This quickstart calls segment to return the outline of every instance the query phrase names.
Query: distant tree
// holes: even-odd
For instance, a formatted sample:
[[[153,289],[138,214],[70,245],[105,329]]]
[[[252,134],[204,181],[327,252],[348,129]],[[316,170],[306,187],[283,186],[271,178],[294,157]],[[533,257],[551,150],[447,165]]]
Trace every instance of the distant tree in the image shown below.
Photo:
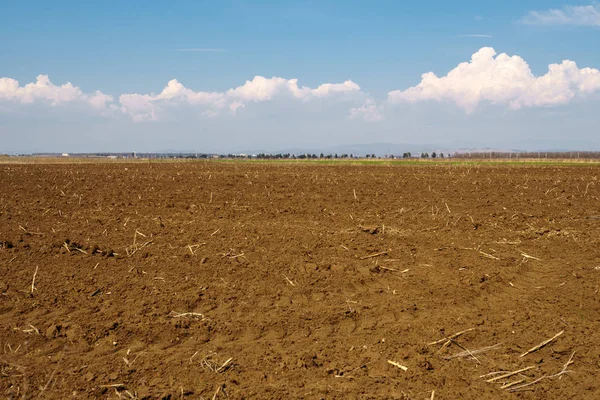
[[[429,155],[426,151],[425,153],[421,153],[421,158],[429,158]]]
[[[437,158],[437,153],[435,152],[433,152],[431,156],[431,158]]]
[[[324,154],[322,153],[320,153],[319,158],[324,158]]]
[[[444,158],[444,156],[445,158],[444,153],[440,153],[440,158]]]
[[[410,152],[407,152],[403,153],[403,158],[411,158],[411,154]]]
[[[376,155],[375,154],[371,154],[371,158],[374,159],[376,158]]]

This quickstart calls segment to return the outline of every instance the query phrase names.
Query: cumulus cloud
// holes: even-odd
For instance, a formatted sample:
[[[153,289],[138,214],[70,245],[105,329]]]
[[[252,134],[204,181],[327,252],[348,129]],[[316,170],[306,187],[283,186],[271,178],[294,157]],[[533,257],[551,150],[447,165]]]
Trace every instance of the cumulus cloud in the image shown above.
[[[257,76],[251,81],[246,81],[244,85],[238,87],[227,91],[227,95],[230,97],[248,101],[264,101],[273,99],[276,95],[290,95],[295,98],[303,100],[307,100],[311,98],[323,98],[334,94],[345,93],[360,92],[360,86],[350,80],[338,84],[326,83],[319,86],[315,89],[306,86],[300,87],[297,79],[286,79],[278,77],[266,78],[261,76]]]
[[[525,107],[558,105],[567,103],[576,96],[587,94],[600,90],[600,70],[590,68],[578,68],[575,62],[566,60],[559,64],[551,64],[547,74],[538,77],[534,76],[528,64],[520,56],[510,56],[504,53],[497,55],[493,48],[484,47],[474,54],[469,62],[463,62],[443,77],[438,77],[432,72],[424,73],[419,85],[403,90],[396,90],[388,93],[388,102],[393,103],[412,103],[429,100],[442,101],[452,101],[469,113],[473,112],[480,103],[504,104],[513,109]]]
[[[119,111],[136,121],[157,120],[166,109],[184,105],[195,106],[202,116],[217,116],[226,113],[234,115],[250,103],[271,101],[279,97],[286,97],[302,101],[348,95],[360,94],[361,90],[359,85],[350,80],[340,83],[325,83],[315,88],[299,85],[297,79],[287,79],[279,77],[269,78],[258,76],[240,86],[222,92],[196,91],[186,87],[176,79],[171,79],[159,94],[151,93],[147,94],[129,93],[120,95],[116,103],[112,97],[99,91],[85,93],[78,87],[68,82],[62,85],[54,85],[47,75],[39,75],[35,81],[21,86],[17,80],[10,78],[0,78],[0,100],[25,104],[42,101],[54,106],[65,103],[84,102],[104,115],[110,112]]]
[[[239,109],[243,108],[249,103],[271,101],[280,96],[305,101],[312,99],[329,97],[337,95],[360,93],[360,86],[350,80],[338,84],[326,83],[314,88],[299,86],[297,79],[287,79],[279,77],[268,78],[257,76],[238,87],[230,89],[224,92],[196,92],[186,87],[175,79],[169,81],[166,87],[158,94],[124,94],[119,97],[122,111],[132,117],[135,121],[156,120],[162,110],[179,104],[198,105],[203,106],[202,116],[215,116],[225,111],[235,115]]]
[[[372,100],[366,102],[360,107],[356,107],[351,109],[349,113],[348,118],[353,119],[362,119],[371,122],[375,122],[383,120],[383,116],[380,111],[380,107],[375,104]]]
[[[87,100],[87,101],[92,107],[96,109],[103,110],[110,107],[116,107],[112,103],[114,99],[112,96],[105,94],[98,90],[97,90],[91,95],[84,95],[83,98]]]
[[[112,96],[97,91],[92,94],[83,93],[79,87],[75,86],[69,82],[59,86],[52,83],[47,75],[42,74],[37,76],[36,81],[21,86],[17,80],[10,78],[0,78],[0,100],[6,100],[25,104],[32,103],[36,101],[45,101],[54,106],[64,103],[83,102],[88,104],[97,109],[105,109],[113,100]]]
[[[589,5],[585,6],[566,6],[561,9],[551,9],[544,11],[530,11],[521,21],[521,23],[539,25],[568,25],[591,26],[600,26],[600,7],[596,5]]]
[[[159,93],[128,93],[120,95],[116,100],[111,96],[98,91],[87,93],[69,82],[59,85],[52,83],[47,75],[39,75],[35,81],[22,85],[17,80],[10,78],[0,78],[0,106],[41,102],[53,106],[78,103],[87,105],[103,115],[124,115],[137,122],[158,120],[176,108],[187,108],[198,115],[213,117],[228,115],[234,116],[255,103],[284,101],[300,103],[312,102],[311,109],[322,110],[325,105],[331,106],[334,102],[348,107],[347,117],[352,120],[381,121],[391,105],[435,101],[450,101],[471,114],[482,104],[498,104],[514,109],[560,105],[565,104],[576,98],[600,91],[600,70],[592,68],[579,68],[575,62],[568,60],[549,65],[547,74],[535,77],[526,61],[517,55],[497,54],[493,48],[484,47],[472,55],[469,61],[461,63],[445,75],[439,77],[432,72],[424,73],[418,85],[402,90],[389,91],[386,101],[377,103],[352,80],[347,80],[341,83],[324,83],[314,87],[300,85],[297,79],[256,76],[239,86],[223,91],[196,91],[187,87],[176,79],[170,80]]]
[[[177,80],[172,78],[159,94],[124,94],[119,97],[120,108],[122,112],[131,116],[134,121],[139,122],[145,120],[157,120],[159,111],[164,108],[178,104],[201,105],[205,105],[214,108],[221,109],[226,106],[226,102],[222,93],[212,92],[196,92],[186,87]]]

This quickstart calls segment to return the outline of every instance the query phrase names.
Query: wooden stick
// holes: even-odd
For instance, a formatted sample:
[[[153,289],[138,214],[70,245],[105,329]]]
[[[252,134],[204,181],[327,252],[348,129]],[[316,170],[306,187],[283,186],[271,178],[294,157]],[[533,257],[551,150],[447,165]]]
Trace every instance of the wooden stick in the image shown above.
[[[364,256],[360,258],[362,260],[377,257],[382,255],[386,255],[389,253],[386,251],[382,251],[384,252],[375,253],[370,255]]]
[[[479,253],[488,258],[495,260],[499,260],[499,258],[490,254],[484,252],[480,250],[478,250]]]
[[[38,271],[38,267],[37,265],[33,276],[31,287],[31,293],[33,293],[35,289],[35,279]]]
[[[525,379],[522,379],[520,380],[508,383],[506,383],[499,388],[504,389],[506,389],[505,390],[510,388],[514,386],[522,383],[525,382]]]
[[[520,355],[520,357],[523,357],[540,349],[550,343],[564,333],[564,329],[563,331],[561,331],[551,338],[543,342],[532,348],[526,352]]]
[[[481,362],[479,360],[470,350],[456,342],[454,339],[450,339],[449,341],[450,341],[461,348],[469,355],[479,364],[481,364]]]
[[[527,254],[522,252],[521,251],[521,256],[524,256],[522,257],[536,260],[541,261],[541,259]]]
[[[39,329],[32,325],[33,324],[28,324],[28,326],[30,326],[36,333],[37,334],[39,335],[40,334]],[[572,359],[572,356],[571,357]]]
[[[291,286],[295,286],[297,285],[284,274],[282,274],[287,281]]]
[[[575,363],[572,360],[574,356],[575,352],[574,350],[573,352],[567,362],[568,363],[565,363],[561,371],[557,374],[554,376],[558,376],[564,373],[569,372],[567,369],[570,364]],[[560,377],[559,378],[560,380]]]
[[[190,312],[179,313],[174,311],[171,311],[170,316],[172,316],[174,318],[184,317],[189,316],[194,317],[198,317],[202,319],[204,319],[206,318],[202,313]]]
[[[408,369],[409,368],[405,366],[400,364],[397,362],[390,360],[387,361],[387,362],[392,365],[403,370],[403,371],[407,371]]]
[[[433,345],[438,344],[443,342],[448,341],[457,337],[467,332],[474,330],[476,328],[469,328],[469,329],[456,333],[448,337],[443,338],[434,342],[428,343],[428,345]]]
[[[531,366],[515,371],[506,373],[496,377],[487,380],[486,382],[491,383],[501,379],[507,378],[515,375],[528,370],[535,368],[535,366]]]
[[[215,372],[219,373],[220,372],[226,368],[230,364],[233,359],[234,358],[230,358],[224,362]]]
[[[26,233],[30,235],[43,235],[43,233],[39,232],[31,232],[26,229],[20,225],[19,224],[19,228],[22,230]]]
[[[221,386],[218,386],[217,389],[212,398],[212,400],[216,400],[217,399],[217,395],[218,395],[221,389]]]
[[[567,362],[563,367],[560,372],[553,375],[545,375],[531,382],[522,384],[518,386],[514,386],[508,389],[509,392],[513,392],[522,391],[521,389],[535,384],[545,379],[549,379],[557,377],[560,379],[563,374],[571,372],[572,371],[567,370],[568,366],[573,363],[572,359],[575,353],[574,351],[571,356]]]
[[[485,347],[478,349],[468,351],[466,350],[448,357],[443,357],[447,360],[469,356],[474,356],[474,354],[478,354],[481,353],[495,349],[501,345],[500,343],[494,345]]]
[[[503,374],[508,372],[510,371],[496,371],[494,372],[493,372],[479,376],[480,378],[484,378],[489,376]]]
[[[514,386],[508,389],[509,392],[516,392],[525,387],[533,385],[543,380],[548,378],[547,374],[531,382],[519,385],[520,386]]]

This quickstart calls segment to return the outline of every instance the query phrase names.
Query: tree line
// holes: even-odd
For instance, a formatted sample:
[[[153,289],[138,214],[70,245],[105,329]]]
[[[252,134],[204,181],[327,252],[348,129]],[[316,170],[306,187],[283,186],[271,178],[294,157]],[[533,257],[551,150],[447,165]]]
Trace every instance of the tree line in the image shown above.
[[[490,152],[462,152],[453,154],[453,158],[464,159],[574,159],[600,159],[600,151],[547,151],[524,152],[498,152],[492,151]]]

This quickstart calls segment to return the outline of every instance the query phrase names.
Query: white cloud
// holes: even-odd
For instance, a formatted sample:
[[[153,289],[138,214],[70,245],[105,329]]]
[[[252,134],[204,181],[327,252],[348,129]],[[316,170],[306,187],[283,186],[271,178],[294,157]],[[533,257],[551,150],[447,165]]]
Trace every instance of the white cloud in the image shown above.
[[[228,90],[227,94],[229,97],[247,101],[265,101],[270,100],[275,96],[284,92],[290,93],[296,97],[300,97],[300,89],[297,83],[297,79],[293,79],[287,80],[279,77],[267,78],[260,76],[255,76],[252,81],[246,81],[244,85]]]
[[[300,85],[297,79],[257,76],[241,85],[224,91],[194,91],[175,79],[170,80],[159,93],[128,93],[120,95],[117,100],[101,91],[86,93],[69,82],[61,85],[54,85],[46,75],[39,75],[35,81],[24,85],[11,78],[0,78],[0,106],[12,107],[11,103],[29,104],[37,101],[54,106],[65,104],[85,104],[103,115],[124,115],[137,122],[158,120],[177,108],[187,108],[197,115],[212,117],[228,115],[233,116],[250,107],[252,103],[286,102],[290,104],[311,102],[310,109],[325,113],[325,107],[329,107],[336,103],[348,110],[347,117],[352,120],[360,119],[373,122],[382,121],[389,105],[432,101],[448,101],[456,104],[468,113],[472,113],[482,104],[498,104],[514,109],[565,104],[576,98],[600,91],[600,70],[592,68],[580,68],[572,61],[566,60],[558,64],[549,65],[547,74],[535,77],[526,61],[517,55],[497,54],[493,48],[484,47],[472,55],[469,61],[461,63],[444,76],[438,77],[432,72],[425,73],[417,85],[404,90],[395,90],[388,93],[387,102],[377,103],[351,79],[341,83],[324,83],[314,87]]]
[[[93,108],[102,110],[108,108],[114,100],[112,96],[105,94],[98,90],[91,95],[85,95],[84,97],[87,101]]]
[[[107,95],[99,91],[97,91],[91,95],[83,93],[79,87],[72,85],[69,81],[65,84],[58,86],[52,83],[47,75],[42,74],[37,76],[36,81],[21,86],[17,80],[10,78],[0,78],[0,100],[7,100],[25,104],[32,103],[36,101],[44,101],[49,102],[52,106],[56,106],[62,103],[81,102],[87,103],[97,109],[105,109],[113,100],[112,96]]]
[[[314,89],[305,86],[299,87],[297,79],[287,79],[279,77],[266,78],[261,76],[256,76],[251,81],[247,81],[241,86],[222,92],[196,92],[186,87],[175,79],[170,81],[160,94],[124,94],[119,97],[122,111],[132,117],[135,121],[156,120],[163,109],[180,104],[197,105],[204,106],[202,116],[216,116],[227,110],[234,115],[248,103],[270,101],[279,96],[285,96],[304,101],[316,98],[322,98],[345,94],[360,93],[360,87],[355,83],[349,80],[339,84],[325,83]]]
[[[360,86],[352,81],[348,80],[343,83],[339,84],[332,84],[328,83],[320,85],[320,86],[313,90],[309,90],[309,96],[322,97],[326,97],[334,94],[345,93],[355,93],[360,91]]]
[[[238,87],[227,91],[227,95],[230,97],[248,101],[264,101],[273,99],[276,95],[290,95],[295,98],[305,100],[316,97],[323,98],[334,94],[360,92],[360,86],[350,80],[337,84],[326,83],[321,85],[314,89],[304,86],[299,88],[297,79],[286,79],[278,77],[267,78],[260,76],[255,76],[252,81],[246,81],[244,85]]]
[[[530,11],[521,21],[521,23],[539,25],[569,25],[592,26],[600,26],[600,7],[595,5],[589,5],[585,6],[566,6],[561,9],[551,9],[544,11]]]
[[[157,107],[155,103],[156,101],[155,97],[150,95],[130,94],[124,94],[119,97],[119,102],[121,105],[121,110],[122,112],[130,115],[134,121],[139,122],[145,120],[156,120],[157,116],[156,111]]]
[[[403,90],[392,91],[387,94],[390,103],[412,103],[429,100],[442,101],[452,101],[469,113],[473,112],[480,103],[504,104],[513,109],[537,106],[549,106],[567,103],[576,96],[587,94],[600,90],[600,70],[589,68],[579,69],[573,61],[566,60],[559,64],[550,64],[548,73],[538,77],[534,76],[528,64],[519,56],[509,56],[504,53],[497,55],[493,48],[485,47],[474,54],[469,62],[464,62],[460,64],[443,77],[437,77],[433,72],[423,73],[421,82],[416,86]]]
[[[220,109],[226,105],[223,93],[211,92],[195,92],[185,86],[175,79],[171,79],[159,94],[124,94],[119,97],[119,102],[121,106],[121,111],[131,116],[134,121],[139,122],[145,120],[158,120],[158,114],[162,108],[182,103],[192,105],[204,105]]]
[[[348,118],[353,119],[363,119],[370,122],[375,122],[383,120],[383,116],[380,111],[380,107],[374,104],[373,100],[369,100],[364,103],[361,107],[356,107],[351,109],[349,113]]]
[[[59,86],[52,83],[47,75],[39,75],[35,81],[21,86],[17,80],[5,77],[0,79],[0,100],[26,104],[42,100],[53,106],[61,104],[78,102],[85,103],[105,115],[119,110],[130,117],[135,121],[158,120],[163,112],[170,108],[183,105],[199,107],[198,112],[204,116],[215,116],[227,113],[234,115],[249,103],[271,101],[280,96],[303,101],[339,96],[361,94],[360,86],[350,80],[340,83],[325,83],[315,88],[298,85],[298,80],[278,77],[267,78],[258,76],[240,86],[221,92],[195,91],[186,87],[176,79],[170,80],[160,93],[140,94],[135,93],[121,94],[115,104],[113,97],[98,91],[91,93],[85,93],[78,87],[68,82]]]

